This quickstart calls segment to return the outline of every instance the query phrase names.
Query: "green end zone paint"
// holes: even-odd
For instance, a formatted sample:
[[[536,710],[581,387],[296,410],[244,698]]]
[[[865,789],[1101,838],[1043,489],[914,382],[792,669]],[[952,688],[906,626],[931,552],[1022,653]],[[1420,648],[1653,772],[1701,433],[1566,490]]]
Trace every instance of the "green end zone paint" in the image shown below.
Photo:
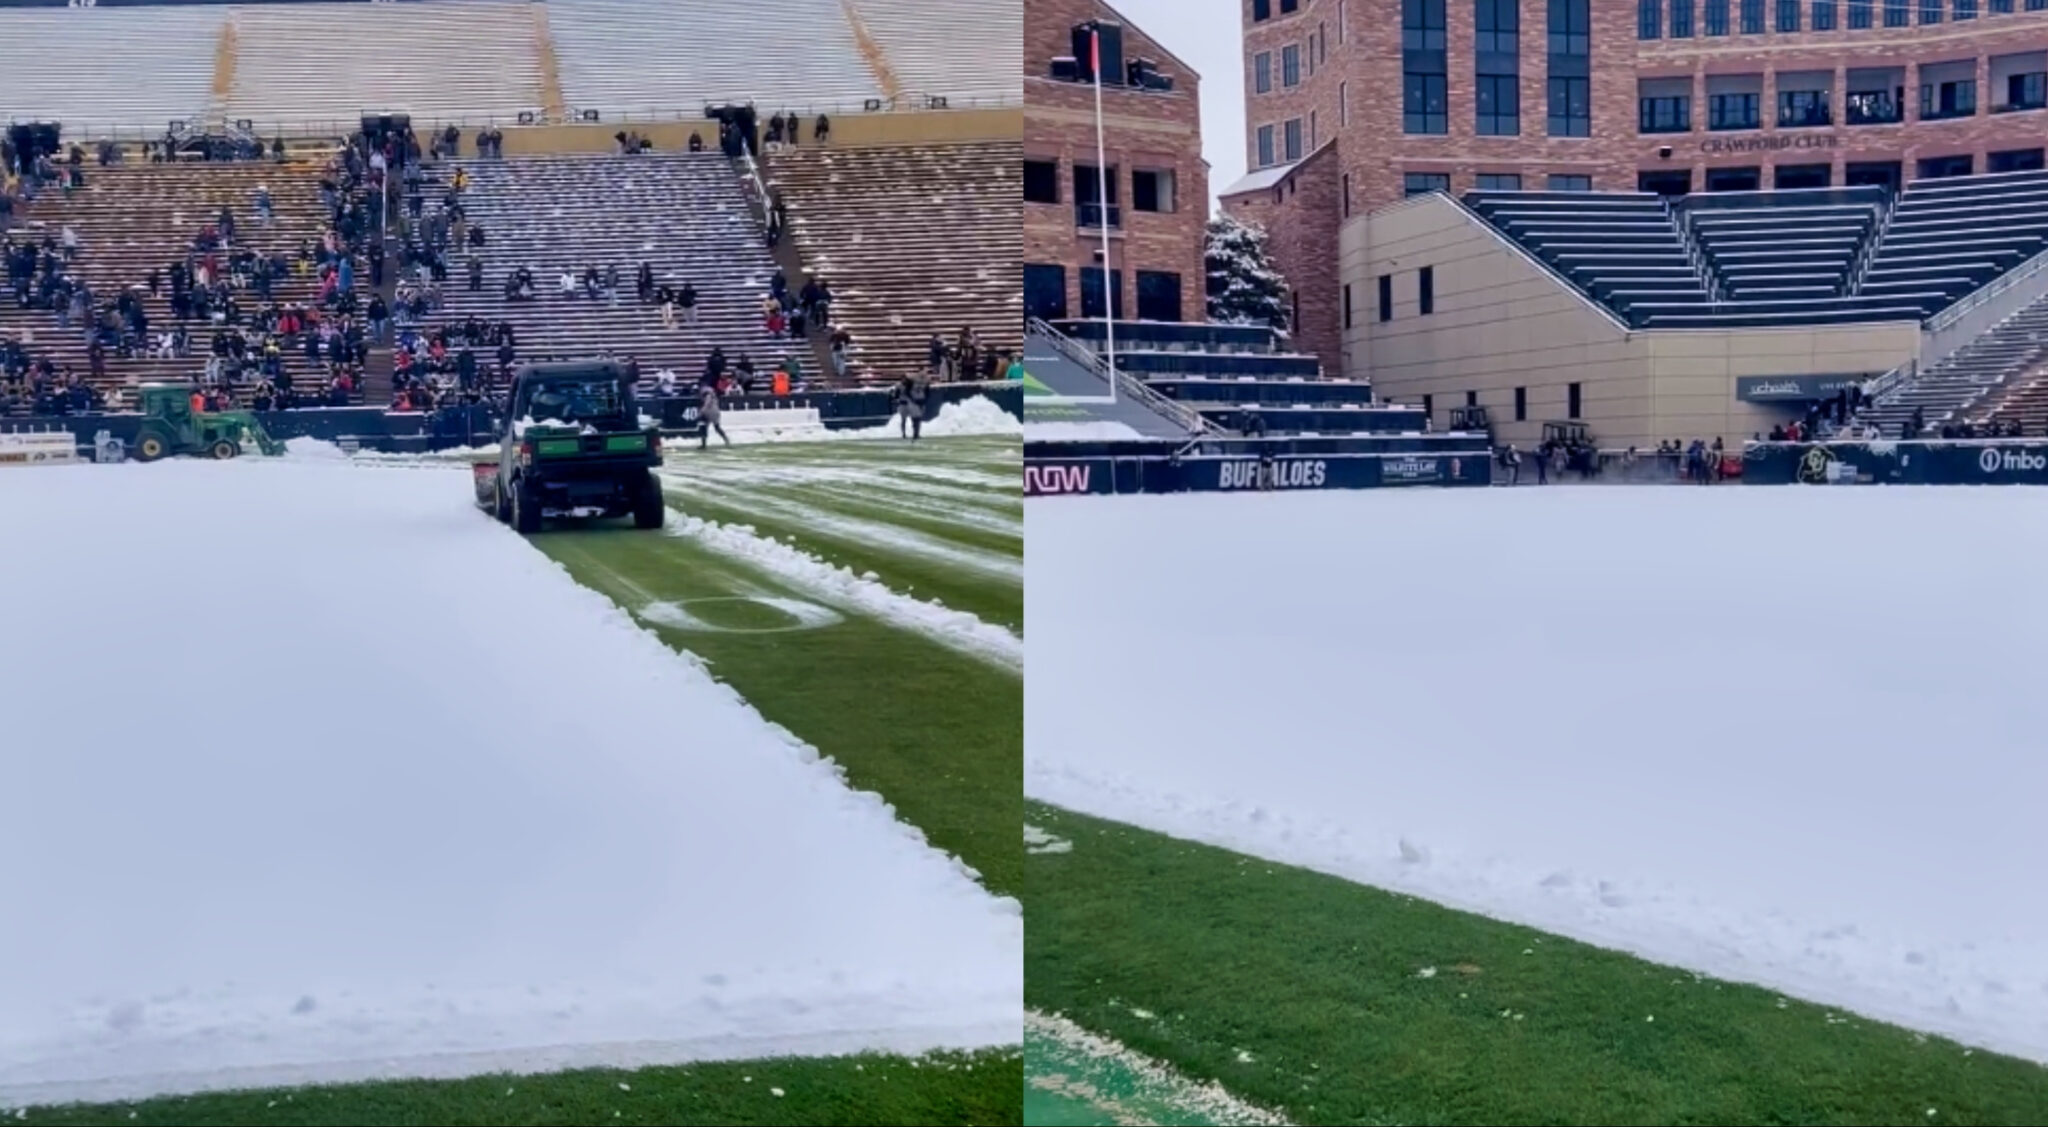
[[[1085,1030],[1062,1017],[1031,1012],[1026,1015],[1024,1047],[1026,1064],[1024,1123],[1036,1127],[1082,1127],[1086,1125],[1155,1125],[1159,1127],[1228,1127],[1287,1123],[1283,1117],[1238,1100],[1213,1082],[1199,1083],[1177,1074],[1168,1067]]]

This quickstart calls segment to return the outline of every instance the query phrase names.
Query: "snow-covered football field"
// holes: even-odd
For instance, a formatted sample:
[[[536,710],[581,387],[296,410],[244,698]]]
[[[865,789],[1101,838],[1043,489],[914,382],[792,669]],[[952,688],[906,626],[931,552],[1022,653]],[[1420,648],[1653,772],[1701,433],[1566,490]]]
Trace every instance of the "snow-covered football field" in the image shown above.
[[[1026,794],[1054,804],[1317,869],[2048,1062],[2048,655],[2048,489],[1773,489],[1586,488],[1061,499],[1027,505]]]
[[[783,729],[472,505],[466,467],[375,467],[295,458],[13,471],[0,480],[0,914],[0,1107],[232,1087],[799,1054],[1016,1044],[1021,1021],[1021,916]]]

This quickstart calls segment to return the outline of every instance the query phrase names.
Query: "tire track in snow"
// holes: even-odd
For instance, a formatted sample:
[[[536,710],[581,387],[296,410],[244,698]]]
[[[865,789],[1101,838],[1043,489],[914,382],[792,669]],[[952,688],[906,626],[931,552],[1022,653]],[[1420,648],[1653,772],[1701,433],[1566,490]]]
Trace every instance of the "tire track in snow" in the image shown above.
[[[702,480],[694,483],[702,496],[726,507],[781,517],[827,536],[840,538],[882,549],[894,555],[910,555],[941,562],[1023,583],[1022,559],[956,544],[935,536],[884,522],[846,516],[800,502],[790,501]]]
[[[872,578],[872,573],[860,575],[792,546],[764,537],[749,526],[724,524],[673,510],[665,533],[687,539],[716,553],[745,562],[822,601],[855,610],[1021,676],[1024,668],[1023,640],[1019,635],[962,611],[898,593]]]

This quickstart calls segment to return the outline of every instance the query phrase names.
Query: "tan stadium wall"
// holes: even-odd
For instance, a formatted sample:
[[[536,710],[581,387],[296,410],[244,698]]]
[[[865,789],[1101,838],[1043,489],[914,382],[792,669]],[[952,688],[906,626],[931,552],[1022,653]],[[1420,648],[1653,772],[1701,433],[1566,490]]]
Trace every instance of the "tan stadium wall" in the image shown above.
[[[1409,199],[1346,223],[1340,233],[1340,284],[1350,290],[1350,326],[1343,333],[1347,372],[1370,379],[1380,397],[1418,405],[1429,394],[1437,427],[1475,391],[1495,423],[1496,441],[1528,447],[1539,441],[1543,422],[1566,419],[1570,383],[1581,384],[1581,416],[1603,448],[1652,447],[1662,440],[1723,437],[1731,445],[1790,416],[1788,408],[1741,403],[1734,394],[1738,377],[1884,372],[1917,353],[1919,326],[1910,323],[1783,329],[1671,330],[1631,332],[1445,197],[1433,195]],[[1379,323],[1376,279],[1393,275],[1393,320]],[[1434,313],[1419,313],[1419,269],[1433,267]],[[1527,416],[1514,420],[1514,390],[1526,388]]]

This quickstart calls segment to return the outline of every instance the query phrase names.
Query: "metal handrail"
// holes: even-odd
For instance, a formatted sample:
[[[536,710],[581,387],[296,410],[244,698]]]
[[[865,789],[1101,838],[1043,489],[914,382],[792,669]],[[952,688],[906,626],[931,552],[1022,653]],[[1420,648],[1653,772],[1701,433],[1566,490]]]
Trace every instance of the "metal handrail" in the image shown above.
[[[1038,332],[1068,359],[1107,381],[1114,381],[1115,388],[1150,409],[1197,435],[1212,435],[1222,430],[1197,411],[1159,393],[1129,374],[1111,367],[1103,356],[1078,344],[1040,318],[1032,317],[1027,320],[1027,328]]]

